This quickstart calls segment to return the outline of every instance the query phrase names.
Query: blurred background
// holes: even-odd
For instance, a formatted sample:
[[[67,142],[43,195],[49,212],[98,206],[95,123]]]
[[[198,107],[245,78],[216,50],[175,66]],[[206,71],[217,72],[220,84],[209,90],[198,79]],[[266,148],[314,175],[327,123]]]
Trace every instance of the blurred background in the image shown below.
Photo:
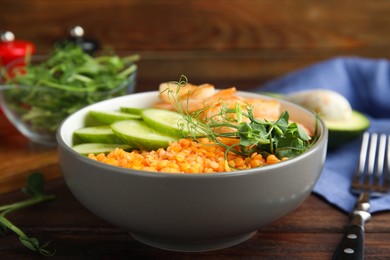
[[[36,54],[45,54],[51,50],[55,42],[68,37],[70,28],[78,25],[84,27],[85,37],[99,42],[100,50],[111,47],[117,54],[124,55],[136,53],[141,54],[137,83],[137,92],[156,90],[160,82],[178,80],[182,74],[187,76],[190,82],[197,84],[210,83],[219,88],[234,86],[241,90],[259,86],[269,80],[308,65],[337,56],[358,56],[376,58],[388,58],[390,43],[390,1],[384,0],[365,1],[355,0],[340,1],[336,0],[321,1],[305,0],[296,1],[286,0],[182,0],[111,0],[25,0],[21,1],[9,0],[1,0],[0,13],[0,30],[11,30],[17,39],[23,39],[36,44]]]

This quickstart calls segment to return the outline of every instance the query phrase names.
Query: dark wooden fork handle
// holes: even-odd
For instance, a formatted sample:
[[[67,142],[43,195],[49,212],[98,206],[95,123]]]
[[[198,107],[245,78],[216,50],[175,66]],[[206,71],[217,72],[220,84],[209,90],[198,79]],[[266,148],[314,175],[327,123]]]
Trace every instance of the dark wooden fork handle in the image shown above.
[[[362,226],[353,224],[348,227],[344,236],[341,242],[335,252],[332,259],[336,260],[363,259],[364,257],[364,231]]]

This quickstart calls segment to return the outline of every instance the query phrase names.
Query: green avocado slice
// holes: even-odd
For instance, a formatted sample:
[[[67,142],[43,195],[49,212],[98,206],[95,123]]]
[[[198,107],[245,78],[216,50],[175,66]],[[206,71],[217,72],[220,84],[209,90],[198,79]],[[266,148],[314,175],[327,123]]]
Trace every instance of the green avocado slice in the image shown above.
[[[370,120],[366,116],[361,113],[357,111],[353,110],[352,115],[350,119],[346,121],[339,121],[323,120],[328,128],[329,133],[328,146],[329,149],[334,149],[342,145],[358,138],[370,127]]]

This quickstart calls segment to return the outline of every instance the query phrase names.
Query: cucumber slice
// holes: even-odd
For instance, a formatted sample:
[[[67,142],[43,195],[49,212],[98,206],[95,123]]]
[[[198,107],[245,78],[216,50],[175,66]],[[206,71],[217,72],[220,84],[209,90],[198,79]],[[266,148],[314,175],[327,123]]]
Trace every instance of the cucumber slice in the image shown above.
[[[83,155],[95,154],[104,153],[106,154],[112,151],[117,148],[121,148],[125,150],[129,150],[132,148],[128,145],[124,144],[115,144],[95,143],[82,143],[84,144],[79,144],[72,147],[75,151]]]
[[[130,107],[120,107],[120,112],[133,114],[137,115],[141,115],[141,114],[144,109],[140,108]]]
[[[123,143],[119,137],[114,133],[109,125],[102,125],[104,126],[85,127],[74,131],[74,137],[73,141],[75,144],[84,143],[97,143],[116,144]]]
[[[158,131],[171,136],[179,137],[183,137],[188,134],[187,127],[185,126],[185,122],[182,115],[176,112],[160,109],[146,109],[140,113],[145,123],[152,128],[158,130]]]
[[[95,126],[108,125],[105,123],[103,123],[99,121],[92,117],[90,113],[88,113],[85,118],[84,122],[84,126],[86,127]]]
[[[324,120],[327,127],[329,131],[328,148],[330,149],[334,149],[338,147],[343,144],[347,143],[355,139],[360,137],[370,126],[370,122],[368,118],[364,115],[354,110],[353,111],[350,120],[344,121],[336,121]]]
[[[133,114],[125,113],[117,111],[101,111],[91,110],[93,111],[89,111],[89,115],[96,120],[102,123],[106,124],[110,124],[114,122],[122,120],[135,119],[141,119],[141,117],[142,116]]]
[[[145,124],[143,121],[137,120],[125,120],[121,121],[117,121],[110,125],[114,133],[119,137],[127,144],[136,148],[143,150],[156,150],[160,148],[166,148],[170,143],[178,140],[179,139],[171,136],[164,135],[163,133],[159,132]]]

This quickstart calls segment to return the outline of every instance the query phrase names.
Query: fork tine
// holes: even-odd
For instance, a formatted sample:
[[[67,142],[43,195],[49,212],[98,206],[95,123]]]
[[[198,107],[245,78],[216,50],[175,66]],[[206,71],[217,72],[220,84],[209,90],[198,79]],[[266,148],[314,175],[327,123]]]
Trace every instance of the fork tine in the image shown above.
[[[369,138],[370,136],[368,132],[365,132],[363,135],[360,152],[359,162],[358,175],[362,175],[364,173],[366,160],[367,156],[368,145],[369,143]]]
[[[360,194],[364,183],[365,174],[367,159],[369,149],[369,145],[370,135],[368,132],[365,132],[362,138],[360,151],[359,158],[359,163],[358,168],[355,173],[352,182],[351,189],[352,193],[356,194]]]
[[[377,145],[378,137],[377,133],[372,133],[371,136],[369,151],[369,155],[367,173],[367,180],[369,180],[372,176],[374,174],[374,170],[376,157]]]
[[[385,188],[388,192],[390,184],[390,134],[388,134],[387,139],[386,157],[385,170],[384,177],[383,179]]]
[[[366,151],[368,157],[368,161],[366,157],[366,161],[367,167],[365,171],[363,171],[362,190],[365,191],[372,192],[374,188],[375,183],[377,179],[376,176],[379,174],[374,174],[375,168],[375,163],[377,160],[377,158],[378,134],[376,133],[370,133],[372,134],[368,134],[368,138],[369,146],[367,150]]]
[[[379,137],[379,142],[378,147],[376,151],[376,166],[375,171],[372,176],[373,178],[371,186],[371,191],[374,192],[373,196],[378,195],[374,193],[376,192],[384,192],[384,188],[385,182],[383,176],[384,178],[384,166],[385,160],[386,140],[386,135],[382,133]],[[378,142],[378,139],[374,141]]]
[[[381,134],[380,136],[378,152],[377,168],[376,173],[377,179],[381,177],[384,173],[385,154],[386,152],[386,136],[385,134]]]

